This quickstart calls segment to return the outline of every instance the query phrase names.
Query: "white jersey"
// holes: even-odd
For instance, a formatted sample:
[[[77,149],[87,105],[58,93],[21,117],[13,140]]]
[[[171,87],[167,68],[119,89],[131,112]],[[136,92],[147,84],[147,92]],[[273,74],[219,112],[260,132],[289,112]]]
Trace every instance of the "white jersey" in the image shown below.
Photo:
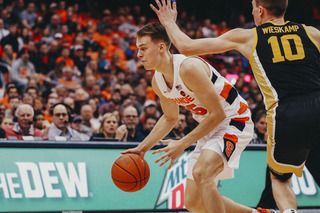
[[[207,64],[211,72],[210,74],[210,78],[217,92],[220,96],[220,100],[224,108],[226,118],[222,121],[220,125],[205,136],[197,141],[196,147],[188,163],[188,169],[187,178],[193,180],[193,175],[192,170],[203,149],[211,150],[219,154],[222,158],[224,162],[224,169],[216,178],[216,180],[228,179],[234,176],[233,170],[239,167],[240,155],[252,138],[253,132],[253,123],[251,120],[251,113],[245,100],[240,96],[235,88],[210,65],[200,58],[197,58]],[[193,113],[193,116],[199,123],[208,116],[208,111],[200,102],[196,97],[193,92],[188,89],[183,82],[179,74],[180,68],[183,61],[189,57],[177,54],[173,55],[174,75],[174,80],[172,89],[169,89],[162,74],[156,71],[154,77],[157,84],[160,90],[165,97],[186,108]]]
[[[201,104],[192,91],[191,91],[186,87],[179,74],[180,68],[183,61],[189,57],[179,54],[173,54],[174,76],[174,80],[173,85],[171,90],[166,83],[162,74],[156,71],[154,77],[159,88],[163,95],[167,98],[184,107],[193,113],[193,116],[196,121],[201,122],[208,114],[208,110],[203,106]],[[197,58],[207,64],[211,72],[210,74],[210,78],[220,96],[220,99],[224,109],[227,118],[237,118],[250,119],[251,115],[246,102],[238,93],[237,91],[228,80],[223,77],[209,64],[202,59]]]

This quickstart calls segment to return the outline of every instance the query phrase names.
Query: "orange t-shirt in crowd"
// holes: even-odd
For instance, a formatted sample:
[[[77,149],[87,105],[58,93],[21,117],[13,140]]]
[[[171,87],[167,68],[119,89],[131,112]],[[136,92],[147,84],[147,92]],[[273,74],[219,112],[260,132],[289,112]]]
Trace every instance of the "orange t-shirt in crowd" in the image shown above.
[[[70,87],[78,83],[78,81],[74,79],[70,81],[66,80],[63,78],[59,78],[58,83],[65,86]]]
[[[57,14],[62,17],[61,18],[62,23],[65,23],[67,19],[67,11],[65,10],[57,10],[56,13]]]
[[[112,57],[113,53],[117,52],[118,54],[120,59],[122,60],[126,60],[126,56],[124,51],[121,47],[120,45],[114,45],[110,44],[106,49],[107,49],[107,60],[109,60],[110,61]]]
[[[52,115],[46,113],[45,109],[43,112],[42,110],[43,116],[44,114],[44,119],[48,121],[50,123],[52,123],[52,119],[53,121],[52,116]]]
[[[73,34],[71,35],[69,35],[63,36],[62,41],[62,46],[69,47],[71,47],[73,43],[74,37],[75,35]]]
[[[57,58],[55,62],[56,64],[61,61],[64,60],[65,60],[65,66],[69,66],[73,67],[75,65],[73,60],[70,58],[65,59],[61,56]]]
[[[1,103],[5,105],[8,110],[9,108],[9,103],[8,105],[9,100],[7,96],[5,96],[0,100],[0,104]]]

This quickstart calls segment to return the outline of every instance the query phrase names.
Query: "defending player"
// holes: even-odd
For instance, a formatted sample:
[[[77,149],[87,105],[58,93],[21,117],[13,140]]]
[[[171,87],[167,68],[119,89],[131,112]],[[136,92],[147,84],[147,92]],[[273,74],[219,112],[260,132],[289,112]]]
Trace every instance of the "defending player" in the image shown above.
[[[272,172],[271,176],[274,196],[280,211],[286,213],[296,212],[297,206],[296,198],[290,186],[290,180],[293,172],[300,177],[306,160],[308,156],[307,166],[315,179],[320,185],[320,168],[318,164],[320,160],[320,112],[319,108],[320,98],[320,55],[319,51],[320,39],[320,33],[316,28],[283,20],[288,4],[288,0],[252,0],[252,13],[257,27],[253,29],[234,29],[216,38],[198,39],[192,40],[181,31],[175,22],[177,16],[176,3],[171,8],[171,2],[162,0],[162,4],[156,0],[159,10],[151,4],[151,8],[156,12],[160,21],[165,27],[171,40],[181,53],[187,55],[194,55],[214,53],[219,53],[234,49],[240,52],[248,58],[257,81],[263,94],[266,108],[268,112],[267,120],[268,128],[267,162]]]
[[[152,153],[167,152],[157,159],[156,163],[160,162],[160,166],[171,160],[169,168],[173,165],[176,158],[188,147],[198,141],[194,152],[189,162],[188,169],[185,200],[185,205],[190,211],[203,212],[215,212],[220,213],[227,212],[250,213],[258,211],[234,202],[220,194],[215,181],[233,177],[233,170],[238,167],[241,153],[252,138],[253,128],[250,111],[245,100],[241,98],[235,88],[210,65],[200,58],[196,57],[188,57],[178,54],[172,55],[169,51],[171,43],[164,27],[159,23],[149,23],[137,32],[137,39],[138,55],[147,70],[154,69],[156,70],[152,83],[153,88],[159,97],[164,114],[159,120],[151,132],[136,148],[130,149],[122,153],[136,153],[142,156],[169,133],[178,121],[179,105],[183,106],[192,112],[199,125],[191,132],[180,140],[171,140],[161,141],[168,143],[167,147],[156,150]]]

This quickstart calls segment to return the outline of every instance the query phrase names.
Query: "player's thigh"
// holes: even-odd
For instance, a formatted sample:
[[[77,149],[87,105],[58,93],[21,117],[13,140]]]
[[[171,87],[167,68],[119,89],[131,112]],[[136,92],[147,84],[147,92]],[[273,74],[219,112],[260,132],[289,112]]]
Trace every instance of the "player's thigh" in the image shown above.
[[[210,179],[214,180],[217,175],[222,172],[224,167],[224,163],[222,158],[217,152],[207,149],[203,149],[198,159],[193,168],[192,175],[193,173],[194,178],[201,177],[205,178],[206,179]]]
[[[315,126],[319,126],[317,119],[319,113],[317,101],[312,102],[310,99],[307,100],[303,97],[298,100],[289,101],[280,103],[274,108],[269,110],[267,115],[268,129],[268,136],[267,158],[269,166],[275,171],[281,173],[294,173],[298,176],[301,176],[304,163],[307,157],[312,140],[317,131],[315,131]]]

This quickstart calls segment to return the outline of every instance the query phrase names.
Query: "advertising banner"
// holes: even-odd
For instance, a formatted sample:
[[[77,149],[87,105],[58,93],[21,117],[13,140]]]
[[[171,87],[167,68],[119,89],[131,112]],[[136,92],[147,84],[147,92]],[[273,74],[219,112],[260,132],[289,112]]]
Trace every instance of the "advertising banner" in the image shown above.
[[[150,179],[147,185],[141,191],[130,193],[119,190],[113,183],[111,177],[111,168],[113,163],[119,156],[123,149],[67,148],[9,148],[1,147],[0,152],[0,212],[29,211],[54,211],[77,210],[128,210],[177,209],[184,208],[184,194],[186,179],[188,159],[190,155],[189,151],[182,154],[171,169],[167,170],[166,165],[160,167],[153,162],[162,154],[151,155],[150,151],[145,156],[150,168]],[[222,194],[244,205],[253,206],[257,204],[264,186],[266,165],[265,151],[247,150],[242,155],[239,169],[235,173],[235,179],[220,181],[218,187]],[[320,191],[309,173],[306,169],[302,178],[293,177],[292,186],[297,196],[299,206],[319,206]]]

